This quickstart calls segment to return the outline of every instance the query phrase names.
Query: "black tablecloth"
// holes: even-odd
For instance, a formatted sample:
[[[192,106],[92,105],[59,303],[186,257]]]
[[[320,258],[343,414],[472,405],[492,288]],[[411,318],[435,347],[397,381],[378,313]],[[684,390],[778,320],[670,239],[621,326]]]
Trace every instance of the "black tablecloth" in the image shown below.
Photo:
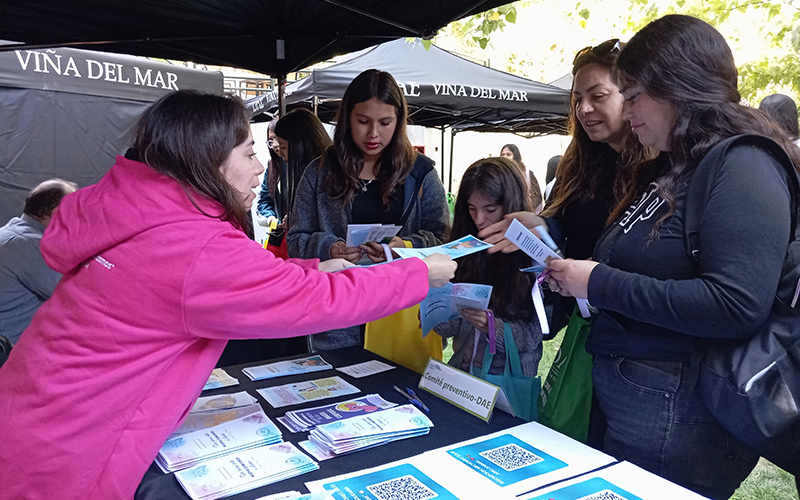
[[[410,457],[434,449],[518,425],[525,422],[496,409],[489,424],[420,389],[418,395],[430,409],[428,415],[435,425],[427,435],[399,441],[320,462],[320,469],[315,471],[236,495],[227,498],[234,500],[250,500],[271,494],[294,490],[307,493],[304,483],[369,468]],[[337,371],[323,371],[254,382],[241,372],[242,367],[264,364],[263,362],[225,367],[228,373],[240,381],[239,385],[204,392],[202,396],[245,391],[258,399],[266,414],[273,420],[288,411],[319,406],[347,399],[341,398],[324,400],[274,409],[257,393],[256,389],[321,378],[337,375],[363,391],[347,398],[357,397],[373,393],[380,394],[384,399],[400,404],[408,404],[407,400],[393,389],[394,384],[401,388],[410,387],[416,389],[420,375],[401,366],[389,371],[359,379],[355,379]],[[173,474],[164,474],[154,462],[146,473],[134,497],[138,500],[189,500]],[[394,364],[359,347],[318,353],[335,368],[375,359]],[[283,432],[284,440],[296,444],[307,439],[307,433],[293,434],[276,422]]]

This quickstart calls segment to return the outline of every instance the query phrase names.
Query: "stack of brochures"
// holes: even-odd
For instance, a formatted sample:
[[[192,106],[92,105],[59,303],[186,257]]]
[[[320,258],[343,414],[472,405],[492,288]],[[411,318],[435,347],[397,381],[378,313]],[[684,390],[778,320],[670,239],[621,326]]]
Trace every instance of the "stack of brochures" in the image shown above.
[[[276,445],[258,447],[204,462],[193,467],[176,473],[175,476],[188,495],[195,500],[211,500],[225,497],[267,485],[318,469],[318,464],[301,452],[291,443],[281,443]]]
[[[403,405],[376,413],[361,416],[318,426],[310,431],[309,436],[310,442],[328,458],[332,455],[340,455],[380,445],[394,441],[428,434],[433,424],[428,417],[412,405]],[[317,456],[313,448],[300,444],[311,454]]]
[[[242,372],[252,380],[256,381],[280,377],[333,369],[333,366],[329,364],[319,355],[313,355],[308,357],[276,362],[262,365],[243,368]]]
[[[179,436],[174,436],[167,440],[160,450],[155,461],[164,472],[171,472],[195,466],[204,461],[248,449],[283,442],[280,430],[261,410],[245,416],[210,428],[187,433]]]
[[[231,386],[240,384],[237,378],[232,377],[224,370],[220,368],[216,368],[211,373],[208,380],[204,386],[202,391]]]
[[[320,425],[369,414],[397,406],[397,404],[387,401],[377,394],[371,394],[366,396],[341,402],[313,408],[291,411],[287,411],[284,417],[277,417],[278,421],[293,433],[306,432]]]

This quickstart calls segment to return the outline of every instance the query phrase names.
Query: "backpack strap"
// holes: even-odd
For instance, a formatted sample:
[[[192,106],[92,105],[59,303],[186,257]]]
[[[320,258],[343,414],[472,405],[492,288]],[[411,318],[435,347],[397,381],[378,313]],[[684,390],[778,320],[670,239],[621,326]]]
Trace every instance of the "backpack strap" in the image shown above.
[[[771,139],[764,136],[752,134],[746,134],[732,137],[722,141],[713,147],[705,156],[696,168],[691,180],[686,200],[684,218],[684,228],[686,252],[695,263],[699,262],[699,233],[700,223],[710,193],[715,183],[717,173],[723,162],[725,155],[732,146],[745,144],[756,146],[771,154],[783,167],[788,175],[791,204],[791,223],[790,242],[795,241],[798,218],[798,198],[800,194],[800,180],[796,169],[791,160],[783,148]]]

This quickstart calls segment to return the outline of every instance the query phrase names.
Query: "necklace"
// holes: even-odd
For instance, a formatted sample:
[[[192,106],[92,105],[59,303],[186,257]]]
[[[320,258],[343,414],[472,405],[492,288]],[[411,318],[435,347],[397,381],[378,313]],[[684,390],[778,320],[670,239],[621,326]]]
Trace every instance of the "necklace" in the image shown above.
[[[371,179],[367,180],[359,178],[359,183],[361,184],[361,188],[362,192],[366,192],[368,187],[375,179]]]

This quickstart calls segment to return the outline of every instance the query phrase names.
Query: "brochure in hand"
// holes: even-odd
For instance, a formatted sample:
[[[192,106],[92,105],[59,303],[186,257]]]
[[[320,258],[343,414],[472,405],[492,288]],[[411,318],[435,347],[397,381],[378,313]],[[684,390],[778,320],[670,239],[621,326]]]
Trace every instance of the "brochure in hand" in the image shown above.
[[[468,255],[485,250],[493,246],[471,235],[468,235],[448,243],[433,247],[423,248],[393,248],[392,250],[402,258],[416,257],[423,258],[438,253],[450,256],[453,260]]]
[[[353,247],[370,242],[384,243],[388,244],[392,239],[403,227],[392,224],[349,224],[347,228],[346,243],[346,247]]]
[[[428,433],[433,424],[428,417],[413,405],[403,405],[376,413],[320,425],[310,431],[309,440],[326,454],[339,455],[375,446],[402,439],[423,435]]]
[[[292,411],[287,411],[284,417],[277,417],[278,421],[294,433],[308,431],[319,425],[325,424],[368,414],[395,407],[397,404],[387,401],[377,394],[371,394],[366,396],[318,407]]]
[[[449,283],[439,288],[430,288],[429,293],[420,305],[420,319],[424,338],[435,325],[457,318],[459,311],[466,308],[482,310],[488,309],[493,287],[489,285],[466,283]]]
[[[291,443],[282,443],[269,446],[263,446],[238,452],[234,454],[206,461],[191,468],[176,473],[175,477],[189,496],[195,500],[214,500],[250,490],[318,469],[318,464],[304,454]]]
[[[224,370],[220,368],[216,368],[211,373],[208,380],[204,386],[202,391],[213,389],[237,385],[239,384],[238,379],[232,377]]]
[[[360,392],[358,388],[346,382],[339,376],[326,378],[260,389],[256,390],[273,408],[277,408],[306,402],[352,394]]]
[[[329,364],[319,355],[314,355],[303,358],[276,362],[262,365],[243,368],[242,372],[254,381],[269,379],[284,376],[301,374],[313,372],[333,369],[333,366]]]
[[[160,449],[155,461],[164,472],[171,472],[195,466],[201,462],[250,448],[278,443],[283,441],[280,429],[261,411],[210,428],[192,432],[176,437],[170,437]]]

